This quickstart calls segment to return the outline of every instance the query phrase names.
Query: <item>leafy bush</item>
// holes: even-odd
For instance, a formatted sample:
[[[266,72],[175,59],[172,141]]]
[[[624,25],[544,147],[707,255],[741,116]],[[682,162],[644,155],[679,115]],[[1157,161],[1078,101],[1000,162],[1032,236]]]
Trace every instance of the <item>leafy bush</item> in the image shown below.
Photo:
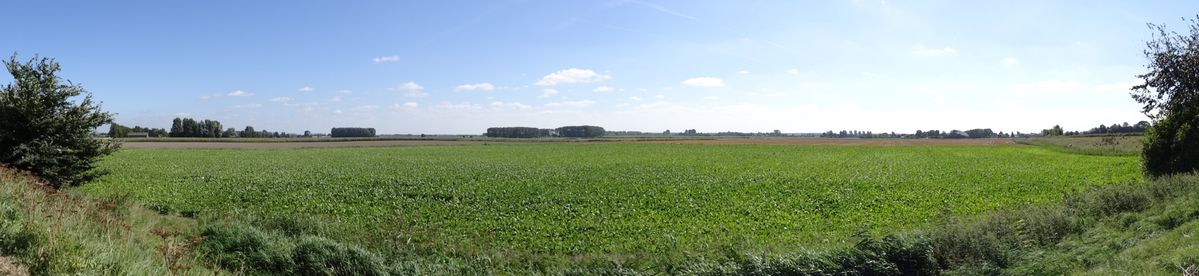
[[[201,230],[200,234],[205,238],[197,249],[209,259],[222,267],[237,270],[260,273],[276,273],[283,274],[288,273],[292,265],[287,246],[280,244],[280,239],[275,239],[268,234],[247,225],[235,223],[215,223],[207,226]]]
[[[112,115],[101,111],[99,106],[81,86],[63,80],[55,75],[60,69],[58,63],[50,59],[35,58],[23,63],[17,61],[15,55],[4,63],[15,82],[0,89],[0,162],[19,169],[28,171],[46,180],[54,187],[74,186],[94,179],[102,174],[94,169],[94,164],[99,158],[116,150],[117,145],[108,140],[102,140],[91,136],[95,129],[112,121]],[[83,95],[80,103],[74,104],[71,98]]]
[[[1147,42],[1144,54],[1149,61],[1147,65],[1149,72],[1137,76],[1145,82],[1133,87],[1132,96],[1137,102],[1143,105],[1142,112],[1157,121],[1147,133],[1143,152],[1144,170],[1147,175],[1156,176],[1193,171],[1199,167],[1199,95],[1199,81],[1194,72],[1199,69],[1199,63],[1193,62],[1199,58],[1199,17],[1191,20],[1190,33],[1186,35],[1167,30],[1161,25],[1150,25],[1156,32],[1153,39]]]
[[[388,273],[380,257],[357,246],[343,244],[323,238],[309,236],[301,239],[296,245],[292,253],[292,260],[295,265],[295,273],[302,275],[387,275]]]
[[[1146,133],[1145,146],[1142,154],[1145,173],[1152,176],[1160,176],[1169,174],[1193,171],[1199,167],[1199,120],[1199,116],[1191,116],[1187,117],[1177,116],[1179,118],[1167,118],[1159,121]]]

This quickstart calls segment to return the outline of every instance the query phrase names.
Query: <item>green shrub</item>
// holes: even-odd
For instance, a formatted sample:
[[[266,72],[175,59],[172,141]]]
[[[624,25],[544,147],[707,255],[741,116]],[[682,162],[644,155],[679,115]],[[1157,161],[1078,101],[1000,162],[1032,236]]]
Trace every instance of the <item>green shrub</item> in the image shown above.
[[[90,94],[80,86],[63,80],[55,75],[61,69],[54,60],[44,58],[40,59],[35,58],[23,63],[17,61],[15,55],[4,63],[14,80],[14,84],[5,85],[0,91],[0,162],[31,173],[46,180],[55,187],[74,186],[94,179],[103,173],[94,169],[94,164],[99,158],[116,150],[117,145],[110,140],[103,140],[91,136],[95,129],[112,121],[112,115],[101,111],[99,105],[93,102]],[[79,104],[73,103],[70,99],[83,95]]]
[[[218,223],[205,226],[200,233],[204,238],[196,250],[222,267],[233,270],[260,273],[273,273],[284,274],[288,273],[293,265],[286,245],[282,241],[248,225],[236,223]]]
[[[302,275],[388,275],[387,269],[380,257],[357,246],[343,244],[323,238],[308,236],[298,241],[292,253],[292,260],[295,265],[294,273]]]
[[[1199,116],[1187,116],[1177,115],[1159,121],[1146,133],[1145,144],[1142,154],[1145,174],[1152,176],[1160,176],[1177,173],[1181,173],[1193,171],[1199,168]]]

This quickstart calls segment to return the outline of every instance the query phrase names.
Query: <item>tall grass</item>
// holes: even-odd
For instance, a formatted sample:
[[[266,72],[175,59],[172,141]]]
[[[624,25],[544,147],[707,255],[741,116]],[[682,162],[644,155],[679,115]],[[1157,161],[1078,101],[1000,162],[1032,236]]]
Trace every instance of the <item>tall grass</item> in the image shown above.
[[[18,264],[34,275],[61,274],[146,275],[214,275],[203,262],[188,254],[186,248],[192,241],[183,234],[195,223],[186,219],[160,215],[131,203],[126,196],[95,198],[70,192],[49,190],[43,183],[27,174],[0,167],[0,253],[16,257]]]

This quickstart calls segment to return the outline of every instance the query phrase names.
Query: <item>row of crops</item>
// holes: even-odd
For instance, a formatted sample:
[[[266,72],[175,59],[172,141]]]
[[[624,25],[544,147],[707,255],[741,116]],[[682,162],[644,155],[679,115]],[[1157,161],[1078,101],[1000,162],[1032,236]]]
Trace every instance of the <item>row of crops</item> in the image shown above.
[[[722,248],[781,249],[837,244],[859,228],[880,232],[922,226],[948,215],[967,215],[1015,205],[1053,201],[1091,186],[1138,183],[1140,176],[1136,156],[1092,156],[1063,153],[1030,146],[862,146],[680,145],[621,144],[521,144],[414,147],[268,150],[122,150],[102,162],[112,174],[81,189],[97,195],[128,193],[145,205],[182,214],[248,213],[268,217],[306,217],[322,221],[342,239],[385,251],[397,244],[429,254],[495,253],[558,255],[613,254],[654,254],[660,252],[715,252]]]

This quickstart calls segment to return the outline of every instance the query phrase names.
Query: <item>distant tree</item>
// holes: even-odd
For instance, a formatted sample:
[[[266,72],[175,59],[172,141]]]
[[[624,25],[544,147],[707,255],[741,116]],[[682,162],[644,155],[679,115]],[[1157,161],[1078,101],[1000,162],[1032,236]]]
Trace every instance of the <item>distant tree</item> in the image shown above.
[[[52,59],[35,57],[25,62],[18,62],[15,54],[4,63],[14,82],[0,88],[0,163],[29,172],[44,179],[55,188],[78,185],[97,178],[104,173],[95,169],[95,163],[99,158],[115,151],[120,146],[111,140],[93,138],[93,131],[103,125],[112,123],[113,116],[103,110],[81,86],[62,79],[55,74],[61,70],[59,64]]]
[[[108,133],[108,136],[112,138],[118,138],[127,137],[129,131],[130,133],[130,128],[121,125],[116,123],[111,123]]]
[[[1156,176],[1193,171],[1199,167],[1199,73],[1199,25],[1199,17],[1190,20],[1190,33],[1185,35],[1166,30],[1164,25],[1150,24],[1150,28],[1156,32],[1151,40],[1147,42],[1144,54],[1149,61],[1147,73],[1136,76],[1145,82],[1131,88],[1131,97],[1142,105],[1142,112],[1155,121],[1146,133],[1142,156],[1144,171],[1147,175]]]
[[[305,130],[303,134],[303,137],[312,137],[312,135],[310,131],[306,130]]]
[[[586,138],[590,138],[599,137],[603,136],[606,132],[603,127],[584,125],[582,126],[566,126],[557,128],[556,130],[559,136],[565,137]],[[695,130],[691,130],[693,135]]]
[[[170,137],[181,137],[183,136],[183,132],[182,119],[180,118],[175,118],[173,121],[169,134]]]
[[[255,131],[255,129],[251,126],[246,126],[244,130],[240,133],[239,137],[246,137],[248,138],[259,137],[259,133]]]
[[[331,137],[376,137],[376,132],[374,128],[347,127],[340,127],[338,128],[332,128],[330,134]]]

